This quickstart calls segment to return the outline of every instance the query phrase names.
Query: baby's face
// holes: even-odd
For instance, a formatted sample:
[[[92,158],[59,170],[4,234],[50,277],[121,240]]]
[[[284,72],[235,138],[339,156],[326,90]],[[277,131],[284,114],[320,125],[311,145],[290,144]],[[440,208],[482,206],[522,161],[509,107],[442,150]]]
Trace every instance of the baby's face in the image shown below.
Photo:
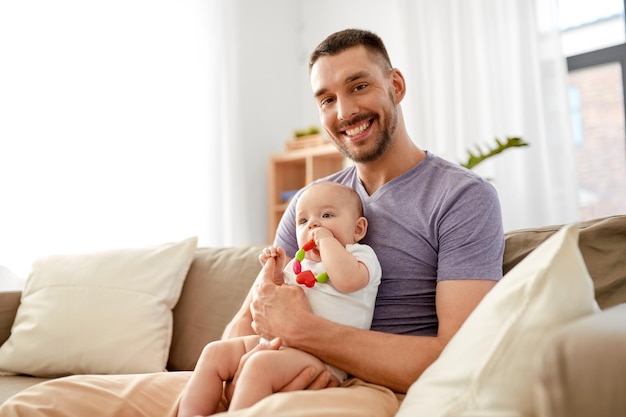
[[[354,243],[358,240],[355,235],[358,220],[360,216],[359,209],[350,191],[338,184],[328,182],[317,184],[304,192],[300,197],[296,206],[296,219],[298,246],[302,247],[306,242],[314,238],[314,230],[321,227],[329,230],[332,234],[343,246]]]

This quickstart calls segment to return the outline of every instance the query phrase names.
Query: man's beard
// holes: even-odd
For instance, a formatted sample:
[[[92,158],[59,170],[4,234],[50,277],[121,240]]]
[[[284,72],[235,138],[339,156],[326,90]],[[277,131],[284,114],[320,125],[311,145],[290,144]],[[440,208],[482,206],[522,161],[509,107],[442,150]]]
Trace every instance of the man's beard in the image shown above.
[[[364,150],[359,153],[359,149],[352,151],[350,150],[345,142],[339,139],[333,137],[333,141],[343,155],[356,163],[365,163],[377,160],[386,150],[390,144],[392,135],[395,131],[397,126],[398,120],[397,108],[393,105],[391,117],[387,119],[390,120],[390,124],[383,127],[379,135],[374,142],[374,147],[370,150]]]

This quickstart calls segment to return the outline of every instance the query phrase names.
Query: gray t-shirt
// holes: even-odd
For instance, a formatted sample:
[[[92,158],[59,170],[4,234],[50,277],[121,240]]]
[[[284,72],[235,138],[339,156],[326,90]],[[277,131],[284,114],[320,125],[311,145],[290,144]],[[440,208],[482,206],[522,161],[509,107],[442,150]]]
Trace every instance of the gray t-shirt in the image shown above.
[[[361,242],[372,247],[380,260],[383,276],[379,287],[371,330],[391,333],[436,336],[438,325],[435,307],[436,283],[441,280],[476,279],[499,280],[502,276],[502,259],[504,248],[504,235],[499,201],[495,188],[483,178],[472,172],[438,157],[428,151],[424,160],[407,172],[384,185],[371,196],[367,194],[357,175],[356,167],[352,166],[318,181],[332,181],[344,184],[356,189],[363,201],[365,213],[369,223],[367,235]],[[298,249],[295,227],[295,204],[302,190],[300,190],[291,201],[278,227],[275,244],[284,248],[289,257],[293,257]]]

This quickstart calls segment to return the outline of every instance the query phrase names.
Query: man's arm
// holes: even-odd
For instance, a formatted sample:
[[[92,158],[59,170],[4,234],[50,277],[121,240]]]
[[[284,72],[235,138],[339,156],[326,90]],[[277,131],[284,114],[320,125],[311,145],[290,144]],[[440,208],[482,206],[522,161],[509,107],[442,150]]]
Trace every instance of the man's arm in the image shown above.
[[[256,334],[252,327],[252,316],[250,307],[253,296],[257,287],[257,283],[266,278],[269,279],[268,284],[275,285],[272,280],[275,263],[274,258],[267,261],[269,271],[265,271],[266,267],[263,268],[257,277],[241,307],[229,324],[226,327],[222,335],[222,339],[225,339],[252,334]],[[281,389],[282,392],[307,389],[319,389],[339,386],[338,382],[328,370],[319,371],[316,367],[311,366],[306,368],[292,381]],[[269,342],[260,344],[245,355],[240,364],[240,369],[249,356],[260,350],[277,350],[281,345],[275,345],[272,337]],[[306,304],[308,307],[308,300]]]
[[[254,330],[262,336],[268,338],[280,336],[285,345],[306,351],[333,365],[367,381],[386,386],[398,392],[406,392],[409,387],[440,354],[442,350],[486,293],[495,285],[495,281],[481,280],[451,280],[440,282],[437,286],[436,304],[439,321],[439,329],[437,337],[397,335],[358,329],[338,324],[313,315],[302,289],[294,286],[277,286],[265,281],[261,283],[251,304]]]
[[[242,336],[256,334],[251,326],[252,318],[250,306],[254,291],[260,281],[270,277],[269,273],[264,275],[262,267],[240,308],[225,328],[221,338],[225,339]],[[272,269],[273,282],[279,285],[278,282],[284,282],[282,273],[280,276],[280,280],[278,280],[275,272],[282,269],[291,260],[286,255],[282,248],[274,246],[270,246],[265,248],[259,256],[259,260],[262,266],[266,264],[271,257],[273,264],[271,267]]]
[[[254,282],[239,310],[237,312],[231,321],[226,326],[221,338],[224,339],[255,334],[255,333],[251,326],[252,318],[250,307],[253,296],[253,292],[257,284],[262,277],[263,269],[257,277]]]

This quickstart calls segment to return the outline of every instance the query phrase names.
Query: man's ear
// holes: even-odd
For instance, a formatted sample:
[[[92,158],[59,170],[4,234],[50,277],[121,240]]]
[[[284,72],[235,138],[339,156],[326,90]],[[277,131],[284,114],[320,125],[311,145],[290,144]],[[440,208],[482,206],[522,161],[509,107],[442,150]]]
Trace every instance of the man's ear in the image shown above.
[[[355,237],[354,241],[359,242],[365,235],[367,231],[368,223],[367,219],[364,217],[359,217],[356,224],[354,237]]]
[[[395,100],[396,104],[400,103],[403,99],[406,93],[406,85],[404,77],[401,72],[397,69],[393,67],[391,76],[392,80],[393,93]]]

